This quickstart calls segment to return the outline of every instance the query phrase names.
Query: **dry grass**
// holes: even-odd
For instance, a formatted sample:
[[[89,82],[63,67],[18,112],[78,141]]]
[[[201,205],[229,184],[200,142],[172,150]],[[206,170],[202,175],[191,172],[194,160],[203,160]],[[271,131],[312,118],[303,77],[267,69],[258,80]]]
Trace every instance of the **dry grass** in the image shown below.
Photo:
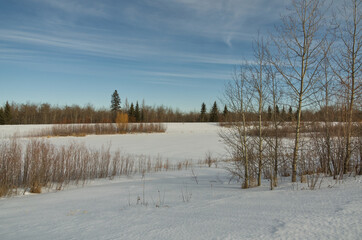
[[[133,123],[129,124],[126,122],[119,122],[115,124],[111,123],[101,124],[56,124],[49,128],[43,129],[39,131],[35,132],[30,135],[32,137],[63,137],[70,136],[79,137],[83,137],[87,135],[108,135],[119,134],[142,133],[162,133],[166,131],[166,125],[159,123]]]
[[[0,141],[0,196],[7,196],[16,195],[28,191],[34,193],[40,193],[47,189],[61,190],[66,186],[70,184],[76,185],[80,184],[84,185],[90,180],[100,178],[108,178],[112,179],[117,176],[141,174],[152,172],[187,169],[193,164],[187,160],[183,162],[172,164],[167,159],[163,160],[161,156],[153,158],[149,156],[122,155],[119,150],[112,154],[109,146],[104,146],[98,150],[91,149],[81,144],[72,143],[68,145],[58,146],[51,144],[45,139],[35,139],[29,140],[27,144],[20,144],[17,139]]]
[[[263,127],[262,131],[263,137],[275,137],[277,133],[279,138],[294,138],[296,129],[295,123],[291,122],[286,122],[279,125],[276,133],[274,126],[273,127],[271,122],[263,122]],[[326,127],[325,123],[321,122],[302,122],[301,125],[300,133],[306,135],[313,133],[313,134],[318,133],[322,134],[326,132]],[[344,123],[332,123],[328,126],[331,137],[336,137],[341,135],[341,132],[345,131]],[[259,136],[258,122],[249,122],[248,125],[247,135],[252,137]],[[359,130],[361,125],[355,122],[354,127],[355,131],[353,131],[353,137],[358,137],[362,135],[362,131]],[[222,127],[226,127],[230,128],[230,127],[234,126],[234,123],[228,123],[224,122],[218,124]]]

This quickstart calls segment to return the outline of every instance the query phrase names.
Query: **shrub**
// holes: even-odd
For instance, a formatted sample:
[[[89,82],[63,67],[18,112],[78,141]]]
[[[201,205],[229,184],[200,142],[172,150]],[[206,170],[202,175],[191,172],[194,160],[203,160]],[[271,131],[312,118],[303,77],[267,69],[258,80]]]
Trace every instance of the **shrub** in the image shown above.
[[[63,137],[67,136],[82,137],[92,134],[98,135],[115,134],[141,133],[161,133],[166,131],[166,125],[159,123],[136,123],[128,124],[128,115],[120,113],[116,119],[117,123],[115,124],[110,123],[100,124],[58,124],[54,125],[50,128],[43,129],[37,132],[30,134],[31,137]]]
[[[112,178],[116,176],[129,175],[137,173],[154,172],[166,170],[188,168],[192,164],[188,161],[170,166],[168,159],[164,163],[160,155],[154,158],[144,156],[122,155],[117,150],[113,155],[110,150],[110,145],[104,146],[98,150],[88,148],[82,144],[78,144],[72,143],[68,145],[58,146],[51,144],[44,139],[31,139],[25,144],[20,144],[17,139],[0,141],[0,196],[10,196],[14,194],[18,194],[18,189],[35,193],[40,193],[45,189],[52,189],[61,190],[69,184],[84,184],[89,180],[99,178]]]

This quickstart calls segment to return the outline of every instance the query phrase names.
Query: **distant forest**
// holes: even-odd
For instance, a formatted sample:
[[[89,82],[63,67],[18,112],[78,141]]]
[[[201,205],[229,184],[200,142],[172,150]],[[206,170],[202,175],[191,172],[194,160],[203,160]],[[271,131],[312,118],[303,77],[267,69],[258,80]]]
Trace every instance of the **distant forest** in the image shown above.
[[[91,105],[81,106],[77,105],[65,106],[55,106],[46,103],[38,104],[28,103],[24,104],[10,103],[6,102],[4,106],[0,107],[0,125],[9,124],[62,124],[85,123],[110,123],[115,122],[115,113],[111,106],[109,109],[103,108],[98,109]],[[208,108],[203,102],[199,111],[182,112],[181,110],[163,106],[147,106],[144,102],[141,104],[137,103],[128,103],[125,99],[125,104],[116,111],[118,112],[127,113],[129,118],[129,122],[223,122],[238,121],[238,117],[236,113],[230,112],[225,105],[220,109],[216,102]],[[290,122],[295,120],[295,110],[288,106],[277,106],[276,112],[281,120]],[[324,110],[315,111],[307,110],[302,111],[302,121],[318,121],[323,120]],[[344,118],[342,109],[335,107],[330,107],[329,111],[333,113],[333,117],[332,121],[342,121]],[[248,121],[257,121],[258,117],[258,112],[248,112]],[[263,111],[264,119],[271,119],[272,111],[271,106]],[[354,115],[355,121],[362,118],[362,111],[356,110],[356,114]]]

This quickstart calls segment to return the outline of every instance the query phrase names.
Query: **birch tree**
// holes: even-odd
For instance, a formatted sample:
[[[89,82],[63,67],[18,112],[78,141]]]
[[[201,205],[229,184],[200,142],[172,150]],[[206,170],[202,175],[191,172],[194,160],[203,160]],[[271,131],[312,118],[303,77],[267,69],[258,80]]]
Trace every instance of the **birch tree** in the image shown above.
[[[282,77],[287,85],[292,98],[295,102],[297,107],[295,136],[292,163],[292,182],[296,182],[297,170],[301,123],[301,111],[304,106],[312,96],[314,87],[320,78],[319,73],[324,56],[321,52],[321,47],[326,39],[326,35],[324,29],[324,15],[321,10],[323,6],[323,1],[317,0],[292,0],[292,7],[289,11],[289,14],[282,17],[282,24],[276,28],[276,35],[272,35],[273,49],[271,62],[278,72]]]
[[[253,97],[256,101],[258,117],[258,136],[256,140],[258,147],[257,153],[258,163],[258,181],[257,183],[260,187],[261,182],[263,163],[263,133],[262,122],[264,119],[262,118],[263,114],[263,110],[266,99],[266,89],[268,85],[268,78],[266,70],[267,60],[267,56],[266,45],[264,42],[263,38],[259,37],[253,43],[253,57],[254,63],[249,65],[248,65],[250,85],[252,89]]]
[[[339,49],[333,59],[333,62],[335,66],[334,71],[339,80],[340,85],[346,102],[346,139],[345,141],[346,153],[343,166],[343,172],[346,173],[350,170],[350,163],[352,152],[352,143],[351,141],[352,135],[353,113],[355,105],[355,101],[360,98],[362,85],[361,64],[361,52],[360,52],[362,44],[361,33],[361,9],[360,11],[361,4],[361,0],[345,0],[343,7],[340,11],[342,21],[341,22],[338,30],[337,41],[339,40],[340,45]]]
[[[267,140],[267,142],[271,150],[269,155],[271,156],[271,172],[270,181],[271,190],[278,185],[278,178],[279,152],[280,142],[279,131],[279,127],[283,120],[283,114],[281,117],[278,110],[278,105],[282,96],[282,89],[281,84],[276,74],[276,69],[269,65],[266,69],[268,76],[269,82],[267,91],[270,93],[270,97],[269,101],[272,105],[271,116],[271,120],[274,131],[274,137]],[[284,106],[283,108],[285,113]]]
[[[226,128],[220,132],[220,136],[231,154],[234,165],[228,169],[232,175],[244,180],[242,188],[250,188],[249,161],[249,143],[250,139],[247,135],[247,123],[246,114],[250,106],[250,98],[248,95],[247,77],[244,70],[240,67],[240,72],[234,71],[233,76],[233,80],[227,83],[225,87],[224,100],[228,108],[231,112],[235,113],[237,117],[236,121],[232,122],[230,128]]]

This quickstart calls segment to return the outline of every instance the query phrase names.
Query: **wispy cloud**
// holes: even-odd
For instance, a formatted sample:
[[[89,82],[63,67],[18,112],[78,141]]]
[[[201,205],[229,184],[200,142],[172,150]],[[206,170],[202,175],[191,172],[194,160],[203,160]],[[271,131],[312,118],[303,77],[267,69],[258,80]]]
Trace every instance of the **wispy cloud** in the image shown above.
[[[261,0],[229,0],[225,1],[215,0],[148,0],[147,3],[157,9],[166,9],[171,13],[167,16],[143,12],[142,9],[132,9],[132,15],[138,15],[133,19],[144,22],[150,27],[156,28],[160,26],[186,34],[198,35],[204,37],[218,39],[225,42],[229,47],[232,47],[232,41],[248,40],[254,36],[257,29],[274,22],[279,19],[279,13],[276,9],[283,10],[289,1],[287,0],[277,0],[273,1]]]
[[[27,0],[20,3],[16,1],[2,1],[0,10],[0,68],[2,77],[7,77],[21,81],[28,81],[28,77],[35,79],[39,78],[56,84],[61,78],[73,82],[104,79],[104,84],[113,87],[121,82],[124,90],[153,97],[149,88],[173,89],[167,95],[178,94],[180,87],[188,87],[189,91],[196,87],[202,88],[206,85],[213,90],[219,90],[223,80],[230,79],[231,66],[243,64],[250,54],[251,42],[259,30],[274,23],[280,11],[290,0],[145,0],[129,1],[107,0]],[[149,84],[143,94],[131,89],[141,83]],[[12,98],[6,91],[0,88],[0,93],[3,98]],[[217,93],[209,91],[202,98],[208,98],[207,94],[214,98]],[[19,93],[22,97],[27,94]],[[37,88],[42,89],[41,84]]]
[[[43,54],[60,51],[67,51],[71,54],[77,54],[95,56],[108,58],[141,60],[145,57],[158,57],[159,60],[163,58],[171,58],[175,61],[220,64],[234,65],[242,62],[231,56],[221,54],[189,53],[182,50],[164,49],[160,46],[151,40],[144,40],[115,36],[101,36],[97,34],[85,33],[61,32],[47,32],[47,34],[17,30],[0,29],[0,40],[7,43],[7,45],[3,44],[0,49],[9,53],[9,49],[13,47],[12,56],[26,54],[30,52],[36,57],[36,54]],[[14,43],[18,44],[21,48],[14,51]],[[30,46],[34,50],[25,50],[26,46]]]
[[[37,51],[44,52],[62,50],[67,50],[73,54],[78,53],[78,54],[93,55],[101,57],[126,58],[127,59],[134,57],[134,56],[155,54],[157,50],[147,47],[147,44],[140,41],[124,38],[111,36],[109,37],[103,37],[96,34],[64,32],[52,33],[48,32],[47,34],[15,30],[0,29],[0,40],[10,43],[16,43],[23,47],[28,46],[38,46]]]
[[[168,79],[159,79],[155,80],[144,80],[143,82],[148,84],[161,85],[171,86],[182,87],[189,87],[193,86],[189,83],[188,83],[177,81],[172,80]]]
[[[177,78],[190,79],[214,79],[218,80],[223,79],[228,79],[229,77],[229,75],[218,72],[206,73],[199,71],[197,73],[193,72],[189,73],[167,72],[146,71],[142,71],[141,74],[148,76],[167,77]]]
[[[245,45],[253,39],[257,31],[254,27],[253,21],[261,21],[260,18],[269,23],[278,15],[275,6],[283,5],[286,0],[271,1],[263,0],[228,0],[224,1],[216,0],[140,0],[140,4],[132,4],[128,2],[80,0],[32,0],[40,10],[45,6],[55,9],[52,13],[57,20],[50,25],[48,19],[38,19],[39,27],[27,26],[26,19],[23,20],[24,24],[7,28],[0,28],[0,40],[12,47],[16,44],[24,49],[33,47],[40,53],[46,53],[50,51],[67,51],[73,55],[76,54],[130,60],[142,60],[146,58],[155,57],[159,60],[168,60],[212,64],[235,65],[241,62],[238,57],[242,53],[236,49],[241,43]],[[106,31],[100,26],[83,24],[77,25],[74,20],[70,23],[63,19],[63,26],[61,20],[63,11],[77,18],[83,18],[87,16],[100,17],[112,19]],[[224,42],[224,47],[235,48],[236,51],[227,53],[216,45]],[[213,45],[214,52],[208,52],[204,51],[203,43]]]
[[[92,16],[99,17],[109,17],[109,16],[106,11],[106,7],[103,3],[102,1],[93,1],[87,0],[83,1],[77,0],[60,0],[62,1],[56,0],[31,0],[36,3],[63,11],[64,12],[74,15]]]

